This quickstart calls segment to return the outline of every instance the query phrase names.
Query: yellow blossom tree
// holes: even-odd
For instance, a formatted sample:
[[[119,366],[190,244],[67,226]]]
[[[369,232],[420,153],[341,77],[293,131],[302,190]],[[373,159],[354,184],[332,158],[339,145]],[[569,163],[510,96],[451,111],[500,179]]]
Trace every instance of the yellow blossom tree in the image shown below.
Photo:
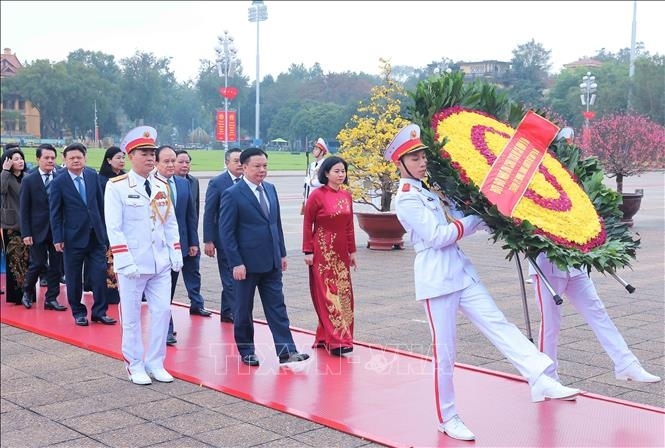
[[[356,112],[337,136],[340,146],[339,155],[349,163],[348,181],[354,202],[370,205],[377,210],[383,212],[390,211],[392,200],[396,192],[399,178],[394,164],[384,160],[383,153],[398,131],[409,122],[401,116],[401,99],[406,97],[406,91],[392,76],[392,66],[386,59],[380,59],[381,76],[383,83],[372,88],[370,92],[370,99],[368,103],[360,102]],[[380,204],[375,204],[378,197]]]

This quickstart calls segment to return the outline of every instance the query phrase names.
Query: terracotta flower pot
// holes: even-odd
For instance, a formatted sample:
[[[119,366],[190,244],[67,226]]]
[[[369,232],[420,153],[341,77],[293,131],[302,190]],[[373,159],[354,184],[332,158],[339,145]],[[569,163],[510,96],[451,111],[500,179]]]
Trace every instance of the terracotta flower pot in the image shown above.
[[[623,213],[622,223],[623,221],[628,227],[632,227],[634,224],[633,217],[637,212],[641,206],[641,202],[643,195],[643,190],[636,190],[635,193],[622,193],[623,202],[619,206],[619,208]]]
[[[404,249],[403,236],[406,232],[399,221],[395,213],[389,212],[383,212],[379,213],[373,212],[354,212],[358,219],[359,227],[368,234],[369,238],[367,245],[368,249],[379,250],[383,250]]]

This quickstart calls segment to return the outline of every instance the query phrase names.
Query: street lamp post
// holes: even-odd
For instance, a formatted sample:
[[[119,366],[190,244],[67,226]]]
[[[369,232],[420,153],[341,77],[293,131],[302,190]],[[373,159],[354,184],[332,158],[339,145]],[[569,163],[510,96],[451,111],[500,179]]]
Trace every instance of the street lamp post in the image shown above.
[[[592,119],[595,113],[589,109],[594,103],[596,98],[597,86],[595,76],[591,76],[591,72],[589,72],[582,78],[582,82],[580,85],[581,93],[580,98],[583,106],[586,106],[586,110],[583,114],[585,121],[583,136],[583,145],[588,146],[590,134],[589,133],[590,119]]]
[[[219,76],[224,78],[224,83],[225,93],[228,86],[228,80],[229,74],[233,71],[235,63],[236,55],[237,51],[233,44],[233,36],[232,38],[225,29],[223,36],[217,37],[220,45],[216,50],[218,58],[217,59],[217,67]],[[224,94],[224,108],[225,112],[224,121],[224,150],[228,151],[228,97]]]
[[[259,63],[260,59],[259,44],[259,22],[267,20],[267,8],[262,0],[253,0],[252,4],[249,8],[249,22],[256,22],[256,28],[257,36],[256,41],[257,45],[256,58],[256,92],[255,115],[255,144],[257,147],[260,143],[259,137],[260,123],[260,101],[259,97],[260,85],[260,78]]]

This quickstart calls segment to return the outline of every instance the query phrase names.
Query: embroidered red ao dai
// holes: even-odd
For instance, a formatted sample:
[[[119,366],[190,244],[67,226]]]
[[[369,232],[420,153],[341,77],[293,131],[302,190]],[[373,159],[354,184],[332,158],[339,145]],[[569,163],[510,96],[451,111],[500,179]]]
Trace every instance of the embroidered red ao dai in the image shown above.
[[[354,303],[350,272],[350,254],[356,251],[351,193],[342,189],[336,191],[325,184],[311,193],[305,206],[303,229],[303,252],[313,252],[313,263],[309,268],[309,279],[312,301],[318,317],[318,325],[313,347],[322,347],[329,350],[353,346]]]

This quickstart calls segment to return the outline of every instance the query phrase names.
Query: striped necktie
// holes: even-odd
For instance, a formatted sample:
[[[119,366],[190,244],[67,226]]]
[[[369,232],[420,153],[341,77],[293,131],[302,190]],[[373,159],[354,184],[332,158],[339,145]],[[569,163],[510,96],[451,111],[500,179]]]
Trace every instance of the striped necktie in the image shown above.
[[[264,192],[264,189],[262,185],[258,185],[256,189],[258,191],[259,195],[259,203],[263,212],[266,217],[269,217],[269,210]]]

